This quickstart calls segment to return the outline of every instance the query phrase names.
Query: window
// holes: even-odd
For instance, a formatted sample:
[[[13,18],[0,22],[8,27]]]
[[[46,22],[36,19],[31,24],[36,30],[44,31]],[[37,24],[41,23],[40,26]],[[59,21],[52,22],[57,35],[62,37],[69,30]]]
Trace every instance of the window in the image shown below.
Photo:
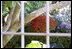
[[[33,40],[37,40],[45,44],[46,46],[43,48],[70,48],[71,46],[71,24],[70,19],[71,21],[70,16],[71,18],[71,13],[70,13],[66,15],[65,13],[58,13],[62,11],[58,11],[63,7],[64,9],[61,10],[67,9],[65,8],[66,6],[71,8],[70,5],[71,7],[71,3],[70,1],[66,2],[68,1],[57,1],[57,2],[53,4],[52,5],[53,1],[14,1],[16,2],[10,1],[1,1],[1,48],[25,48],[27,44],[28,44]],[[70,23],[69,29],[65,28],[67,29],[63,30],[66,26],[67,27],[66,23],[64,23],[64,28],[61,28],[61,30],[58,28],[61,27],[60,23],[65,21],[66,22],[68,21],[66,20],[63,19],[66,19],[66,17],[64,17],[65,16],[69,16],[67,18],[70,18],[68,20],[69,20],[68,23]],[[5,20],[7,19],[5,17],[4,21],[6,20],[5,25],[4,26],[3,17],[5,16],[7,17],[7,15],[5,15],[6,13],[10,14],[8,17],[10,19]],[[9,4],[8,6],[8,4],[12,3],[11,5],[13,5],[11,8]],[[63,17],[58,17],[61,16],[62,16],[61,14],[63,14],[63,16]],[[4,11],[4,6],[5,8],[6,11]],[[72,11],[68,9],[70,12]],[[10,11],[11,9],[11,12],[8,12]],[[64,4],[63,6],[61,5]],[[66,10],[65,12],[67,13]],[[7,4],[5,3],[9,3]],[[39,5],[40,4],[42,5]],[[32,7],[33,6],[35,7]],[[57,19],[58,18],[60,19]]]

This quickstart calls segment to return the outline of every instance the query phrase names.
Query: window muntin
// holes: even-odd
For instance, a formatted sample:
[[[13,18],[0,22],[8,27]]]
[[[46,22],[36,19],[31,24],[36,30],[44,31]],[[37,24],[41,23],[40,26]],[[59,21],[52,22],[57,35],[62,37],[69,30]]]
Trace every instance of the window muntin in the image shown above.
[[[28,35],[35,35],[33,36],[37,35],[41,35],[41,34],[47,37],[46,40],[47,48],[49,48],[50,44],[50,39],[49,41],[50,36],[71,36],[71,34],[70,33],[66,33],[60,34],[62,33],[55,33],[57,34],[53,33],[49,33],[49,31],[48,29],[46,34],[40,33],[42,34],[38,33],[37,34],[33,33],[35,34],[31,33],[32,34],[28,33],[30,34],[24,32],[23,30],[21,34],[21,32],[19,33],[11,33],[7,32],[9,33],[2,32],[1,36],[2,35],[5,34],[9,34],[13,35],[11,34],[17,35],[21,35],[22,37],[21,40],[22,38],[21,43],[21,48],[24,48],[24,44],[25,40],[24,39],[25,34],[26,35],[30,36]],[[1,42],[1,47],[3,47],[3,42]],[[23,20],[25,18],[20,19]],[[2,38],[2,36],[0,37]],[[22,14],[22,16],[23,16],[23,15]],[[21,22],[22,24],[22,21]],[[47,21],[46,20],[46,22],[47,22]],[[47,26],[47,23],[46,24]],[[23,28],[23,27],[22,26],[22,28]],[[46,28],[47,30],[47,27]],[[22,36],[22,35],[23,35],[24,36]],[[1,40],[2,40],[3,39],[1,39]]]

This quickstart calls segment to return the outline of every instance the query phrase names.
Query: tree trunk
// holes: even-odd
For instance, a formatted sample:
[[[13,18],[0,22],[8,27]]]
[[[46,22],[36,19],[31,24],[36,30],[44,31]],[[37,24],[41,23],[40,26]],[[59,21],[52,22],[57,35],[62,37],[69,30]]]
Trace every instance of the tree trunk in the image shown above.
[[[19,19],[20,13],[20,7],[16,2],[15,8],[13,8],[7,19],[7,23],[6,21],[7,25],[4,26],[4,32],[7,33],[5,32],[10,31],[14,33],[17,32],[20,27],[20,17]],[[3,38],[3,45],[5,46],[14,35],[4,35]]]

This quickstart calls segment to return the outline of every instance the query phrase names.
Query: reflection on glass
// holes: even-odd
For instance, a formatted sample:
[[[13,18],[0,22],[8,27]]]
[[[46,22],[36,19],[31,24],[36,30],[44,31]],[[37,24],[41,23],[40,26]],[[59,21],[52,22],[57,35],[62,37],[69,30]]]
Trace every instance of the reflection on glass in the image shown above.
[[[9,37],[13,35],[8,36],[10,35],[4,35],[3,38],[4,41],[3,42],[4,48],[21,48],[21,36],[17,35],[16,35],[12,37]]]

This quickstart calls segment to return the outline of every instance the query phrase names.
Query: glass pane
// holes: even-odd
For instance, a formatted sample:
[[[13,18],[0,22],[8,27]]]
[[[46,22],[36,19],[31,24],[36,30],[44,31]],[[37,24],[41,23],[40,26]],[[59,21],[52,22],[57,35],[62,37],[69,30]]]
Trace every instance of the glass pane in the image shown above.
[[[57,3],[53,4],[51,4],[52,6],[50,10],[50,16],[51,14],[50,19],[50,32],[56,32],[67,33],[71,33],[71,2],[70,1],[66,2],[68,1],[59,1],[61,2],[57,1]]]
[[[46,43],[46,36],[25,36],[25,48],[42,48],[44,43],[45,45]],[[32,44],[33,44],[33,45],[32,46]]]
[[[2,21],[3,25],[3,31],[7,31],[20,32],[19,30],[20,28],[20,7],[19,3],[20,5],[19,1],[2,1],[2,17],[3,23]]]
[[[25,32],[46,32],[46,17],[45,8],[44,10],[45,6],[45,1],[27,1],[29,2],[25,3]]]
[[[53,48],[71,48],[71,37],[50,37],[50,47]]]
[[[21,36],[19,35],[3,35],[3,44],[4,48],[21,48]]]

